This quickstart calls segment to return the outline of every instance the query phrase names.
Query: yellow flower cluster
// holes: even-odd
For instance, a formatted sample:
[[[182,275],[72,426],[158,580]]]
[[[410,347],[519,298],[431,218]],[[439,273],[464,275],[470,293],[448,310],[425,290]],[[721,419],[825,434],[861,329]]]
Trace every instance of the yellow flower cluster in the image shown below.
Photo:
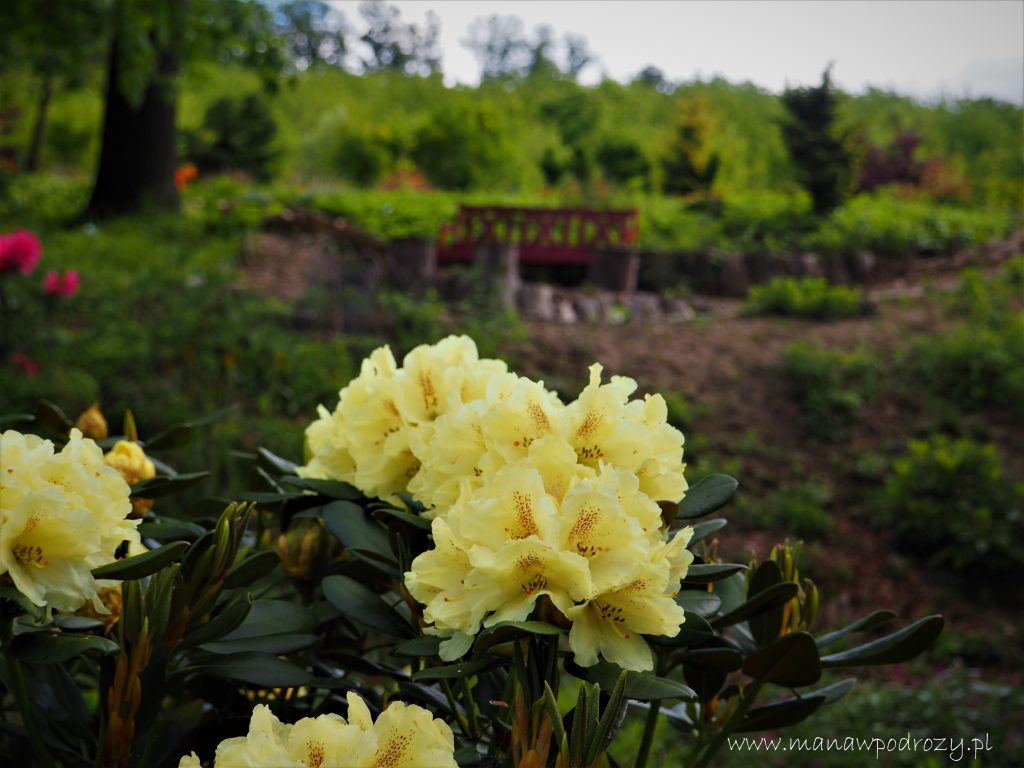
[[[348,692],[348,720],[334,714],[302,719],[294,724],[281,723],[264,704],[254,707],[247,736],[224,740],[216,749],[214,768],[240,768],[273,766],[277,768],[455,768],[453,733],[446,724],[421,707],[396,702],[387,707],[374,722],[364,701],[356,693]],[[198,757],[193,753],[180,759],[179,768],[202,768]]]
[[[94,441],[83,437],[79,429],[72,429],[69,441],[57,454],[51,441],[9,430],[0,435],[0,576],[7,574],[16,588],[34,604],[72,612],[91,599],[97,612],[107,612],[96,595],[98,587],[90,571],[113,561],[115,551],[123,541],[138,545],[137,520],[127,519],[131,513],[130,488],[118,472],[104,462],[103,453]]]
[[[667,423],[667,408],[661,395],[630,400],[638,385],[632,379],[616,376],[602,384],[600,365],[591,366],[589,383],[576,401],[565,405],[541,383],[510,373],[501,361],[481,360],[471,339],[450,337],[436,345],[416,348],[398,369],[387,347],[376,350],[364,364],[361,375],[343,391],[335,413],[326,413],[306,431],[310,458],[303,475],[349,481],[369,495],[388,496],[404,489],[428,506],[435,548],[417,557],[404,579],[408,590],[422,605],[430,631],[442,636],[441,657],[449,661],[464,656],[479,629],[501,622],[526,620],[542,595],[572,624],[568,641],[578,663],[589,667],[601,656],[631,670],[651,669],[653,660],[642,634],[676,636],[685,614],[673,598],[693,556],[685,549],[692,531],[687,528],[668,540],[657,501],[678,501],[685,492],[682,434]]]

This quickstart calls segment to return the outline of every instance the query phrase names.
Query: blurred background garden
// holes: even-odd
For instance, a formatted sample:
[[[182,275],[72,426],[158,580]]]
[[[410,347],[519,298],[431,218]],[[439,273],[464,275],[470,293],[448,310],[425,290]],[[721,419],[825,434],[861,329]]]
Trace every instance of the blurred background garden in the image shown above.
[[[580,30],[524,22],[519,3],[481,3],[458,39],[479,73],[468,83],[445,71],[444,3],[340,3],[225,0],[6,0],[0,8],[0,409],[6,427],[78,413],[97,402],[114,422],[130,408],[143,440],[184,421],[199,437],[179,451],[166,439],[167,456],[181,471],[208,469],[213,477],[193,494],[227,498],[251,482],[244,457],[260,447],[299,461],[303,431],[321,402],[330,409],[368,351],[386,341],[399,355],[456,331],[570,398],[582,390],[591,361],[637,378],[643,391],[666,393],[672,422],[684,431],[690,484],[716,470],[742,481],[718,546],[739,562],[785,539],[804,540],[802,568],[823,594],[822,625],[835,625],[880,604],[907,616],[943,612],[948,629],[923,659],[860,685],[826,713],[799,726],[800,735],[991,737],[984,765],[1024,764],[1023,615],[1018,584],[1024,573],[1024,111],[1018,76],[1003,93],[924,93],[873,85],[843,89],[841,57],[816,59],[813,77],[772,89],[747,78],[674,71],[672,60],[642,63],[627,77],[612,77]],[[388,278],[393,242],[434,242],[462,205],[637,210],[637,294],[602,292],[579,275],[547,271],[523,277],[554,285],[555,309],[539,316],[471,290],[452,293],[441,278],[417,285]],[[1024,11],[1019,3],[911,3],[923,19],[943,5],[972,7],[977,25],[1011,29],[1019,72],[1024,51]],[[728,765],[862,765],[864,755],[734,756]],[[654,3],[645,10],[675,24],[703,3]],[[947,755],[888,754],[882,765],[943,765]],[[864,2],[862,14],[881,30],[895,9]],[[623,45],[644,48],[623,7]],[[657,748],[671,764],[673,733],[665,728]],[[904,41],[908,59],[931,32]],[[794,4],[767,3],[790,19]]]

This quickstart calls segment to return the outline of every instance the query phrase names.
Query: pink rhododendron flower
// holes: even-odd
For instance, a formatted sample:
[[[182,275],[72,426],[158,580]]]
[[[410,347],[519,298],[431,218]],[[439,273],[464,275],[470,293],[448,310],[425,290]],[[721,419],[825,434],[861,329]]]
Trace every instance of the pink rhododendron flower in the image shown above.
[[[73,296],[78,292],[80,285],[80,281],[79,276],[76,270],[70,269],[65,272],[63,276],[54,270],[50,270],[45,276],[43,284],[45,292],[51,295],[65,297],[69,297]]]
[[[27,275],[33,271],[41,256],[42,248],[40,241],[34,234],[26,230],[18,230],[8,234],[0,236],[0,272],[12,272],[16,270]]]
[[[10,358],[11,362],[21,368],[27,376],[34,377],[38,375],[40,368],[36,362],[23,352],[18,351],[11,354]]]

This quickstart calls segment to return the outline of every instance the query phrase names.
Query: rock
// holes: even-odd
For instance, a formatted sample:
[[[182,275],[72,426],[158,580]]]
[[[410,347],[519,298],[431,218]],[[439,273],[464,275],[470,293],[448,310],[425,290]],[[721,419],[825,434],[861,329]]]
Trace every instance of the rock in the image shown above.
[[[660,301],[660,307],[662,315],[668,319],[684,321],[692,320],[696,317],[696,313],[692,305],[688,299],[681,297],[662,297]]]
[[[391,241],[388,245],[385,274],[387,285],[407,292],[418,298],[422,297],[427,288],[433,283],[437,266],[437,250],[435,241],[418,238],[399,238]]]
[[[601,297],[597,295],[577,292],[573,295],[572,300],[573,307],[579,319],[584,322],[593,323],[600,322],[604,316],[604,309]]]
[[[578,319],[571,300],[569,297],[562,295],[557,298],[555,302],[555,318],[557,322],[568,324],[576,323]]]
[[[648,293],[637,293],[624,298],[624,302],[630,311],[632,320],[645,321],[649,321],[657,319],[660,315],[660,302],[657,295]]]
[[[819,257],[816,254],[810,253],[798,255],[803,269],[802,274],[811,277],[823,277],[823,271]]]
[[[869,251],[862,250],[848,255],[845,261],[848,270],[854,280],[861,283],[870,281],[875,271],[878,261],[876,256]]]
[[[546,322],[554,321],[556,313],[554,298],[554,288],[550,285],[542,283],[523,283],[519,288],[516,302],[520,312],[526,318]]]

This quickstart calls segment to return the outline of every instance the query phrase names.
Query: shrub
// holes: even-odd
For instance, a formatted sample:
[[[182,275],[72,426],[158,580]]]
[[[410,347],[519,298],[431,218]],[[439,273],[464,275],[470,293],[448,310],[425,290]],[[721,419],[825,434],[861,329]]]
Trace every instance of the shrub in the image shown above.
[[[759,528],[785,530],[787,534],[802,538],[819,538],[831,530],[834,524],[828,509],[831,493],[827,484],[819,481],[814,481],[781,489],[769,495],[761,502],[753,501],[747,504],[752,522]]]
[[[804,342],[793,342],[784,349],[781,371],[800,407],[804,428],[810,436],[823,441],[839,441],[848,434],[866,400],[871,395],[870,376],[872,369],[872,359],[864,351],[843,352]]]
[[[827,320],[856,316],[862,312],[864,301],[862,289],[857,287],[830,284],[824,278],[814,277],[793,278],[789,277],[777,277],[766,285],[752,287],[748,298],[742,308],[747,315],[775,315]]]
[[[960,572],[996,576],[1019,571],[1024,564],[1024,547],[1021,543],[1024,532],[1024,485],[1014,486],[1006,477],[1001,459],[994,445],[937,435],[929,439],[909,441],[905,454],[892,461],[889,475],[877,499],[878,511],[877,523],[893,532],[897,544],[903,549],[929,558],[930,563],[946,566]]]
[[[207,110],[200,130],[183,133],[186,159],[195,163],[203,173],[217,173],[229,170],[245,171],[258,179],[267,180],[272,174],[272,166],[277,154],[272,145],[278,129],[265,98],[258,94],[250,94],[240,98],[225,97],[216,100]]]
[[[956,326],[948,332],[923,338],[912,346],[905,363],[918,384],[936,396],[967,409],[1004,407],[1019,415],[1024,413],[1024,367],[1020,364],[1024,357],[1024,315],[1005,315],[997,322],[985,323],[970,320]]]

